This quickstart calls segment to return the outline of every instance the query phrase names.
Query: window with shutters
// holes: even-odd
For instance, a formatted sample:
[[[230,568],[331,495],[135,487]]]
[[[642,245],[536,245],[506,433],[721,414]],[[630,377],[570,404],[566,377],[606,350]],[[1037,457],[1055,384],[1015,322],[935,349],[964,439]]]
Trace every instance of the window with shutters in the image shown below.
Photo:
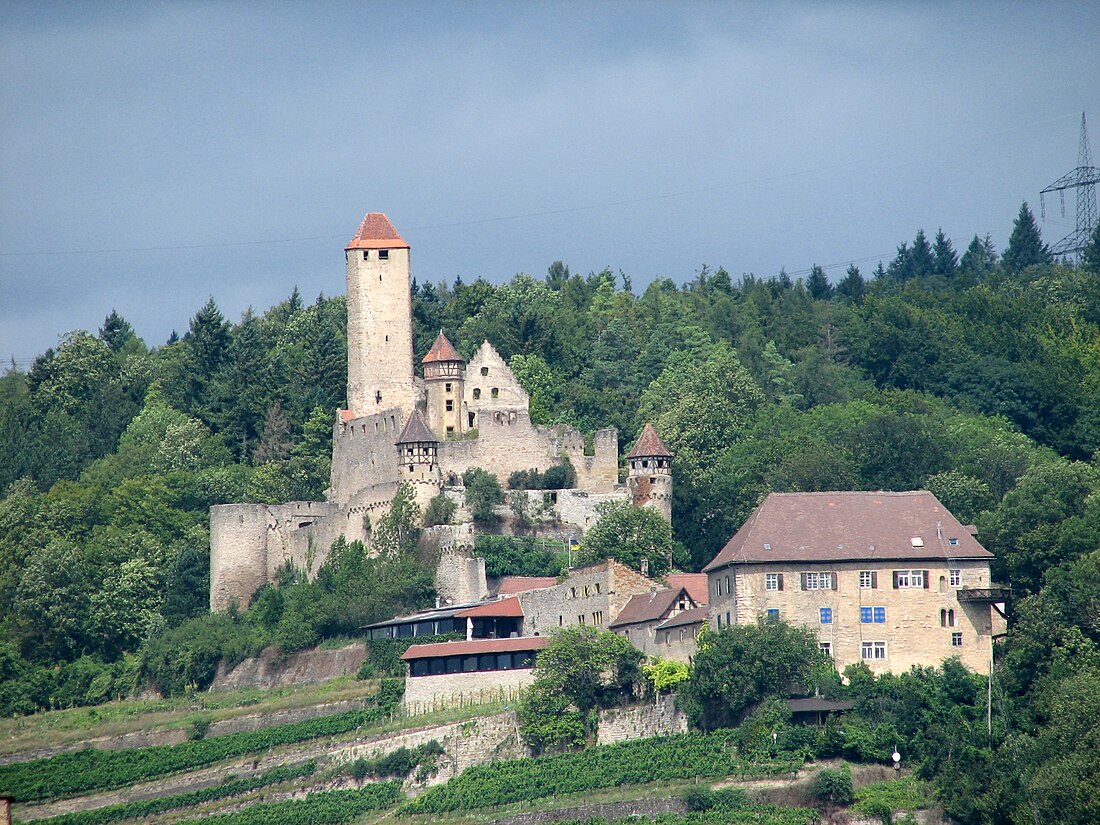
[[[823,607],[819,609],[820,624],[832,624],[832,609],[827,607]]]
[[[928,579],[926,575],[927,571],[919,570],[899,570],[894,572],[894,589],[926,588]]]
[[[767,573],[765,576],[765,591],[783,591],[783,575],[779,573]]]
[[[859,585],[861,589],[873,589],[877,588],[877,571],[860,571],[859,576]]]
[[[810,572],[801,574],[802,590],[812,590],[835,589],[835,574],[828,572]]]
[[[780,617],[780,612],[778,608],[771,608],[766,611],[766,618],[770,621],[778,621]]]

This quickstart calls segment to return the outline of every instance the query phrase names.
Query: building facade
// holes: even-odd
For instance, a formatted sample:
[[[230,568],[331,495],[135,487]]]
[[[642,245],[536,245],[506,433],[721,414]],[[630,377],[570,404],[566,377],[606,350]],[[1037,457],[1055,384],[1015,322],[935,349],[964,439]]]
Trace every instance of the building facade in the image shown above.
[[[991,553],[928,491],[770,494],[707,567],[711,625],[714,629],[776,618],[814,629],[821,647],[841,670],[850,663],[863,662],[876,672],[899,672],[956,657],[971,671],[989,673],[993,640],[1005,631],[1005,589],[993,584],[990,577]]]

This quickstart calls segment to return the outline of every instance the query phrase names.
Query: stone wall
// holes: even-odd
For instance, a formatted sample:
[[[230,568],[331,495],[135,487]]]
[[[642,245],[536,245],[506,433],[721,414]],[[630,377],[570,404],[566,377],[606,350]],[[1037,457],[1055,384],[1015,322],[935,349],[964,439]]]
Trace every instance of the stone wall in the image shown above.
[[[413,410],[411,405],[405,409],[392,407],[375,414],[339,420],[334,424],[330,496],[336,503],[346,503],[362,490],[378,484],[396,483],[400,477],[397,452],[395,444],[405,424],[405,417]]]
[[[531,755],[520,739],[514,711],[489,716],[478,717],[465,721],[410,730],[369,738],[349,747],[334,750],[330,755],[334,761],[350,762],[362,757],[375,758],[403,747],[413,749],[434,740],[442,744],[445,752],[438,762],[439,770],[426,784],[433,785],[444,783],[467,768],[494,760],[518,758]]]
[[[476,704],[497,701],[515,700],[523,690],[533,682],[533,673],[531,669],[509,670],[407,677],[403,706],[410,715],[424,713],[462,703]]]
[[[678,798],[653,798],[604,803],[594,803],[571,807],[529,812],[494,820],[493,825],[545,825],[549,823],[596,820],[619,821],[632,817],[631,822],[652,820],[663,814],[684,814],[687,809],[685,801]]]
[[[684,733],[688,730],[687,717],[676,708],[673,696],[661,696],[656,702],[599,711],[597,743],[601,745],[644,738]]]
[[[356,674],[366,657],[367,651],[365,644],[356,644],[337,649],[311,649],[283,656],[276,648],[267,648],[257,657],[246,659],[229,670],[220,664],[212,688],[216,690],[255,687],[268,689],[290,685],[321,682],[342,676]]]
[[[978,673],[989,672],[993,627],[990,607],[985,604],[964,604],[957,599],[957,589],[949,586],[949,569],[944,561],[889,561],[803,564],[789,563],[738,565],[708,574],[712,602],[711,617],[724,616],[731,602],[725,595],[715,599],[716,580],[730,575],[736,595],[736,621],[743,623],[754,622],[769,609],[779,609],[779,618],[813,629],[821,642],[829,642],[837,668],[842,669],[848,664],[863,661],[875,672],[903,672],[915,665],[933,665],[957,655],[965,666]],[[988,562],[959,560],[950,565],[961,572],[963,586],[981,587],[990,585]],[[892,588],[894,570],[929,570],[929,588]],[[837,589],[801,591],[800,574],[813,571],[835,573]],[[886,641],[887,659],[861,659],[862,641]],[[885,622],[860,622],[860,607],[885,607]],[[783,574],[783,591],[765,590],[766,573]],[[877,572],[877,588],[860,588],[859,571]],[[954,610],[955,627],[941,626],[940,610]],[[824,624],[821,620],[820,608],[830,608],[832,621]],[[952,633],[962,633],[962,646],[952,646]]]

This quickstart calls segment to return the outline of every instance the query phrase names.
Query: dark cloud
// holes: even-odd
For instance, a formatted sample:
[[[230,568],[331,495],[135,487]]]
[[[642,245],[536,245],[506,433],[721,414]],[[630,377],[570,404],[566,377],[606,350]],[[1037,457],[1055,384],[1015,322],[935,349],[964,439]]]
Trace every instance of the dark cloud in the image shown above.
[[[297,284],[305,296],[343,291],[342,246],[366,210],[386,211],[414,246],[413,271],[422,281],[483,276],[496,281],[564,259],[574,270],[623,269],[641,286],[656,275],[687,279],[703,264],[763,274],[886,254],[922,227],[930,233],[941,225],[961,248],[973,234],[989,232],[1003,246],[1019,204],[1074,165],[1080,110],[1100,121],[1099,9],[1086,4],[572,4],[15,4],[4,5],[0,50],[0,354],[28,360],[70,328],[96,328],[112,307],[123,313],[150,343],[160,343],[212,294],[229,317],[279,301]],[[1054,211],[1042,229],[1054,241],[1070,228]]]

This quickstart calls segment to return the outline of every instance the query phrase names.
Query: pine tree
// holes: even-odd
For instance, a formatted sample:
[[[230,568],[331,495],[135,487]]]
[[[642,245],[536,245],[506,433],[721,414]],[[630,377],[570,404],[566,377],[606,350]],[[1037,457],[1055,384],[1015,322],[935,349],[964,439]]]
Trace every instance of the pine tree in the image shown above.
[[[874,281],[882,281],[887,277],[888,273],[881,260],[880,260],[873,274]]]
[[[113,308],[111,312],[107,317],[99,331],[99,338],[115,352],[120,352],[127,341],[135,337],[133,327]]]
[[[1040,230],[1025,200],[1022,205],[1009,240],[1009,244],[1002,258],[1002,263],[1006,272],[1010,274],[1017,274],[1029,266],[1052,263],[1053,257],[1049,249],[1042,241]]]
[[[936,235],[932,250],[934,260],[932,273],[952,280],[957,274],[958,270],[958,257],[950,240],[940,227]]]
[[[898,248],[896,256],[889,266],[886,271],[887,276],[892,280],[902,282],[911,279],[913,272],[911,262],[911,254],[907,242],[902,242]]]
[[[807,287],[811,297],[815,300],[829,300],[833,295],[834,290],[823,270],[819,265],[814,264],[807,280]]]
[[[909,253],[909,270],[912,278],[923,278],[933,273],[935,263],[931,247],[923,230],[919,229]]]
[[[836,288],[836,295],[846,303],[857,305],[862,303],[866,289],[866,285],[858,267],[853,263],[848,267],[845,278],[840,281]]]
[[[963,255],[959,265],[959,275],[965,277],[968,282],[979,283],[997,268],[998,260],[998,255],[988,234],[982,239],[976,234]]]

